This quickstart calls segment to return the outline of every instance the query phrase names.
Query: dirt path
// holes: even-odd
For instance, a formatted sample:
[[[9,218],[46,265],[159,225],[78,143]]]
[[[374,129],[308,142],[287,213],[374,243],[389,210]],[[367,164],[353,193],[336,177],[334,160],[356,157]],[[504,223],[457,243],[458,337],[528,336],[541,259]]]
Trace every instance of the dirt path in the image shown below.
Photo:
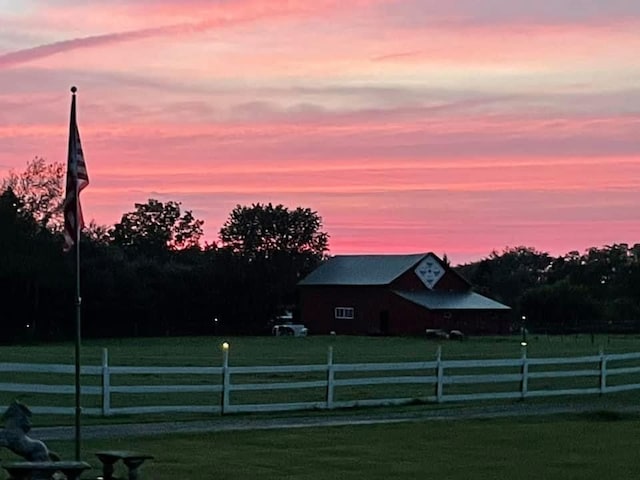
[[[447,408],[416,410],[405,412],[386,413],[383,408],[371,413],[359,413],[350,414],[328,412],[324,415],[294,416],[230,416],[201,421],[98,425],[82,426],[82,439],[117,438],[125,436],[143,436],[188,433],[293,428],[302,428],[411,422],[473,419],[586,413],[606,410],[627,414],[640,414],[640,406],[618,405],[596,401],[588,403],[574,403],[568,401],[551,404],[521,404],[477,406],[472,407],[462,406]],[[32,437],[46,441],[74,439],[74,427],[68,427],[49,427],[35,428],[29,433]]]

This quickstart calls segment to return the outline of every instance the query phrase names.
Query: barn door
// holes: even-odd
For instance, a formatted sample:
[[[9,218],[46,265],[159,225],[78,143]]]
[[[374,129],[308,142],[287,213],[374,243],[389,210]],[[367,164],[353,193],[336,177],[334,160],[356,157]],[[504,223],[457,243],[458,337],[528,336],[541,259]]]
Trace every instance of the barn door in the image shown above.
[[[379,316],[379,325],[380,333],[383,335],[388,335],[389,333],[389,311],[387,310],[381,310]]]

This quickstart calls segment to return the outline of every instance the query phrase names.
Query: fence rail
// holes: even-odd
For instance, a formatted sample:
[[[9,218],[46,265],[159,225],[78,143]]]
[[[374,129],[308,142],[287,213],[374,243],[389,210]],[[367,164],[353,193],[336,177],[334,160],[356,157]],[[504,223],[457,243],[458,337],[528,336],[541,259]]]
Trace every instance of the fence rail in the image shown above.
[[[602,394],[640,390],[640,353],[590,355],[577,357],[529,358],[525,349],[520,358],[504,359],[444,360],[439,349],[435,360],[423,362],[335,364],[330,346],[326,364],[278,366],[229,366],[229,350],[224,351],[222,366],[196,367],[110,366],[105,348],[101,366],[83,366],[81,372],[83,379],[94,376],[93,385],[81,385],[82,398],[97,397],[94,405],[83,409],[83,414],[100,416],[190,412],[219,414],[245,412],[265,412],[316,409],[329,409],[360,406],[400,405],[418,401],[440,403],[445,402],[535,398],[568,395]],[[31,409],[36,413],[62,415],[75,413],[74,407],[61,397],[71,398],[75,392],[74,385],[27,382],[29,375],[47,374],[47,380],[73,377],[74,365],[54,364],[0,363],[0,375],[5,373],[24,374],[25,381],[0,382],[0,397],[7,402],[11,394],[29,394]],[[166,376],[185,378],[178,384],[161,383]],[[202,394],[206,400],[204,405],[192,401],[191,394]],[[141,384],[135,380],[143,376],[152,377],[153,384]],[[56,401],[30,399],[32,395],[54,397]],[[171,403],[170,396],[178,394],[179,405],[157,403]],[[288,392],[286,399],[268,397]],[[113,401],[118,395],[124,397],[116,407]],[[303,398],[304,391],[314,399]],[[337,399],[338,395],[344,393],[347,398]],[[366,398],[366,393],[373,394],[375,398]]]

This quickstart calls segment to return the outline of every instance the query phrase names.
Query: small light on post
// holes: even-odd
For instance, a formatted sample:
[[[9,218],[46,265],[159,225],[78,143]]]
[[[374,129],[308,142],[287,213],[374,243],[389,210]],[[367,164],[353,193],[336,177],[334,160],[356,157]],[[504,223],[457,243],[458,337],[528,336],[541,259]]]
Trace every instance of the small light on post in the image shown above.
[[[230,382],[229,359],[229,352],[230,344],[226,341],[221,344],[222,350],[222,379],[220,402],[220,411],[223,416],[229,404],[229,386]]]

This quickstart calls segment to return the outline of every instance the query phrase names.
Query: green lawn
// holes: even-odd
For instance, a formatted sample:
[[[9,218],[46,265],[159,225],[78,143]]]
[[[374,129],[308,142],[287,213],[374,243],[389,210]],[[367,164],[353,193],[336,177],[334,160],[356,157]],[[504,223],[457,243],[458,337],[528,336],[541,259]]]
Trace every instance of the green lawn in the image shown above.
[[[326,364],[328,347],[333,346],[335,363],[430,361],[434,359],[439,345],[444,359],[517,358],[521,355],[520,337],[477,337],[461,342],[449,341],[439,342],[416,337],[389,337],[311,336],[306,338],[274,337],[196,337],[86,340],[82,349],[82,365],[99,365],[103,348],[108,348],[110,365],[172,366],[220,366],[222,358],[221,345],[224,340],[230,343],[230,362],[232,366],[249,365]],[[528,357],[572,356],[596,354],[601,346],[607,352],[621,352],[640,351],[640,336],[602,336],[591,339],[589,335],[557,337],[529,335]],[[73,345],[69,343],[0,347],[0,358],[5,362],[53,363],[73,364]],[[112,394],[112,407],[138,405],[219,405],[219,395],[215,393],[171,393],[167,394]],[[366,398],[421,398],[433,395],[433,385],[380,385],[368,386],[340,387],[336,389],[336,400],[358,400]],[[325,394],[323,387],[305,390],[276,390],[260,392],[231,392],[232,404],[273,402],[322,401]],[[170,384],[217,384],[221,379],[192,375],[137,375],[128,377],[112,376],[112,386],[124,383],[139,385]],[[41,393],[20,393],[0,392],[0,404],[6,404],[16,397],[31,406],[46,405],[73,406],[73,395],[49,395]],[[57,383],[73,385],[73,375],[0,373],[0,382]],[[592,377],[531,380],[530,389],[594,386],[597,380]],[[193,414],[151,415],[120,417],[109,419],[87,417],[86,423],[124,421],[150,421],[171,418],[188,419],[201,417]],[[258,377],[254,375],[233,375],[233,383],[264,381],[291,381],[290,374],[271,374]],[[38,416],[37,425],[72,424],[73,416]],[[518,381],[505,384],[486,385],[483,391],[518,391]],[[297,374],[295,381],[324,380],[325,372]],[[470,385],[448,385],[447,393],[467,393],[478,387]],[[100,396],[84,396],[81,404],[86,408],[100,406]],[[632,404],[638,401],[638,391],[611,396]],[[83,375],[82,385],[100,385],[100,377]],[[518,373],[518,367],[507,367],[502,373]],[[346,378],[356,374],[340,373],[335,378]],[[487,372],[459,370],[457,374]],[[611,382],[624,380],[619,376],[610,378]],[[433,404],[423,408],[437,408]],[[580,368],[598,368],[594,365]],[[426,373],[414,372],[405,375]],[[375,373],[364,376],[385,374]]]
[[[145,451],[157,457],[143,469],[143,479],[283,479],[409,479],[436,478],[445,480],[466,479],[634,479],[640,468],[640,419],[634,416],[600,415],[470,421],[436,421],[403,424],[222,433],[83,441],[83,458],[98,466],[91,455],[95,450],[123,448]],[[335,363],[424,361],[434,359],[438,343],[421,338],[313,337],[305,338],[240,337],[236,338],[166,338],[84,341],[82,364],[99,364],[102,348],[109,348],[110,365],[217,366],[221,361],[220,345],[225,339],[231,343],[230,365],[320,364],[326,362],[327,348],[333,346]],[[598,337],[592,342],[590,336],[545,337],[532,335],[529,339],[529,357],[590,355],[596,353],[601,345],[608,352],[640,351],[640,336]],[[441,343],[444,359],[520,357],[519,337],[498,338],[472,338],[464,342],[445,342]],[[0,347],[2,362],[73,363],[73,344],[65,344]],[[203,415],[146,415],[110,418],[85,418],[82,424],[116,422],[147,422],[156,420],[204,418]],[[639,404],[640,392],[604,396],[598,403],[604,410]],[[35,426],[73,423],[73,417],[33,416]],[[71,440],[48,443],[65,458],[73,458],[73,444]],[[294,413],[290,415],[350,415],[351,409],[335,412]],[[380,416],[400,408],[367,409]],[[405,409],[443,408],[437,405],[413,405]],[[140,383],[155,383],[156,377],[137,378]],[[35,376],[38,382],[55,382],[59,380]],[[61,396],[67,404],[73,405],[73,396]],[[590,401],[590,397],[581,397],[571,402]],[[10,401],[10,394],[4,394],[0,402]],[[5,451],[0,451],[3,460],[10,458]],[[562,398],[552,398],[553,403],[562,403]],[[530,399],[531,403],[546,401]]]
[[[84,340],[82,350],[82,364],[100,364],[102,348],[108,348],[111,365],[189,365],[212,366],[220,365],[222,356],[220,346],[225,340],[230,343],[230,364],[237,365],[315,364],[326,362],[328,346],[334,346],[334,360],[341,363],[354,362],[422,361],[434,359],[437,346],[442,345],[443,358],[497,358],[520,357],[520,337],[473,337],[463,342],[447,341],[439,342],[418,337],[396,337],[311,336],[304,338],[278,337],[184,337]],[[593,343],[589,335],[551,336],[529,335],[529,356],[571,356],[597,353],[600,346],[608,353],[640,351],[640,336],[595,336]],[[73,363],[74,347],[72,342],[64,343],[22,346],[0,346],[0,358],[5,362],[46,362]]]
[[[592,415],[579,416],[473,421],[437,421],[401,424],[181,435],[117,440],[85,441],[83,445],[83,457],[93,463],[91,452],[103,448],[133,448],[156,455],[156,460],[143,467],[143,479],[166,480],[178,478],[197,479],[306,479],[437,479],[456,480],[481,479],[590,480],[615,479],[620,480],[636,478],[640,467],[640,419],[633,417],[621,417],[612,414]],[[51,446],[70,458],[74,446],[69,442],[52,442]]]

